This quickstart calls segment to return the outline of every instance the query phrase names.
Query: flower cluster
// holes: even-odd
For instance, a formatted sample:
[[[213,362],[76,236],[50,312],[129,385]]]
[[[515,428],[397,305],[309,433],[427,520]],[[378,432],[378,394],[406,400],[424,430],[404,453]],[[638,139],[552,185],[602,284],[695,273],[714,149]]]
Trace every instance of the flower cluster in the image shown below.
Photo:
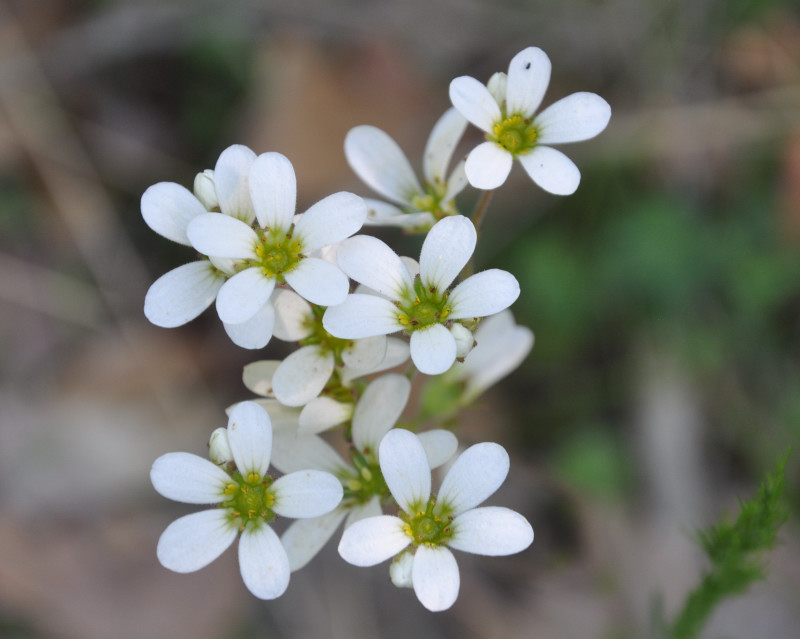
[[[272,600],[287,589],[291,572],[303,568],[344,524],[338,548],[343,560],[366,567],[392,559],[389,572],[395,586],[412,587],[422,605],[433,612],[447,609],[457,600],[460,577],[453,550],[496,556],[521,552],[533,542],[533,530],[523,515],[503,507],[479,505],[498,489],[509,472],[509,456],[501,446],[487,441],[467,447],[452,463],[436,495],[432,493],[431,471],[456,456],[458,417],[479,395],[519,365],[533,346],[533,332],[516,324],[509,308],[521,293],[515,276],[496,267],[474,273],[473,257],[487,202],[485,194],[471,216],[464,215],[455,199],[469,186],[489,191],[503,184],[516,158],[537,185],[554,194],[569,194],[577,188],[580,175],[572,161],[549,145],[589,139],[604,129],[611,115],[607,102],[592,93],[574,93],[535,115],[549,82],[550,61],[540,49],[528,48],[513,57],[507,74],[495,74],[486,85],[468,76],[454,79],[449,89],[453,104],[436,123],[426,145],[420,182],[404,152],[386,133],[372,126],[357,126],[346,135],[344,153],[355,174],[388,202],[339,191],[298,214],[296,174],[288,158],[272,151],[258,155],[241,144],[224,149],[215,166],[196,175],[193,192],[175,183],[158,183],[145,191],[141,204],[144,221],[161,236],[192,248],[200,257],[157,278],[145,297],[144,312],[152,324],[175,328],[195,318],[216,300],[216,310],[232,342],[247,349],[263,349],[273,337],[298,346],[285,360],[258,360],[244,367],[243,384],[258,397],[230,407],[228,425],[211,433],[208,460],[189,453],[169,453],[154,461],[150,477],[156,490],[169,499],[215,507],[176,519],[158,541],[157,556],[164,566],[179,573],[199,570],[223,553],[237,539],[242,581],[256,597]],[[399,255],[383,241],[359,232],[365,224],[392,226],[424,236],[417,260]],[[485,141],[449,168],[469,122],[485,132]],[[278,516],[296,519],[279,534],[272,526]],[[422,403],[417,409],[409,401],[416,383]],[[339,435],[344,445],[334,446],[329,438]]]

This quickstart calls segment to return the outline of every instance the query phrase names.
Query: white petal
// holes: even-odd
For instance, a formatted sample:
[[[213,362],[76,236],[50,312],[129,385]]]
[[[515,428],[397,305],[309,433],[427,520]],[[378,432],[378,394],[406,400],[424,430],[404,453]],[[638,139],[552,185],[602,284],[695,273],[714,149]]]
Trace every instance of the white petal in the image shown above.
[[[534,47],[529,47],[514,56],[509,65],[506,94],[506,111],[509,115],[520,114],[526,117],[530,117],[540,105],[549,83],[551,70],[551,63],[548,57],[541,49]]]
[[[242,145],[232,145],[224,150],[219,157],[214,170],[214,184],[221,212],[238,219],[249,225],[254,221],[255,213],[250,196],[248,179],[251,168],[256,157],[255,153],[247,147]]]
[[[327,472],[316,470],[300,470],[283,476],[275,481],[272,486],[276,500],[273,509],[278,515],[293,518],[303,518],[316,517],[332,511],[341,501],[343,494],[343,489],[339,480],[333,475]]]
[[[292,163],[280,153],[270,152],[258,156],[251,169],[249,179],[250,193],[256,213],[259,225],[263,228],[288,230],[292,222],[296,208],[296,178]]]
[[[504,72],[497,72],[492,75],[487,83],[487,88],[497,102],[497,103],[502,105],[506,100],[508,75]]]
[[[368,372],[375,370],[383,361],[386,355],[387,339],[385,336],[381,335],[356,340],[342,351],[342,360],[345,365],[353,369]]]
[[[179,573],[188,573],[201,569],[218,557],[232,544],[238,533],[237,527],[228,519],[226,509],[213,509],[187,515],[172,522],[164,531],[159,539],[157,547],[157,556],[162,566]]]
[[[245,366],[243,370],[243,382],[246,388],[257,394],[264,396],[270,396],[273,394],[272,385],[272,378],[275,371],[281,362],[276,360],[264,360],[251,363]]]
[[[565,155],[555,149],[545,146],[537,146],[529,153],[518,156],[521,164],[533,181],[544,190],[556,195],[569,195],[575,192],[580,182],[580,172],[576,165]]]
[[[394,300],[400,299],[403,293],[412,289],[413,283],[408,271],[397,254],[381,240],[371,236],[356,236],[345,241],[340,247],[338,254],[338,264],[347,275],[358,282],[367,286],[379,293]]]
[[[438,375],[449,369],[455,361],[457,349],[455,339],[447,328],[440,324],[435,324],[426,328],[414,331],[411,336],[410,345],[410,351],[412,360],[419,371],[429,375]]]
[[[338,508],[331,512],[319,517],[298,520],[292,523],[281,537],[281,541],[286,551],[289,560],[290,570],[294,572],[304,567],[324,546],[333,535],[348,511]]]
[[[470,76],[461,76],[451,81],[449,89],[449,96],[454,107],[468,120],[474,125],[486,132],[491,132],[494,124],[502,119],[502,114],[497,102],[485,85]]]
[[[267,600],[274,599],[283,594],[288,586],[290,575],[289,561],[285,550],[276,534],[269,525],[263,524],[256,528],[249,527],[242,533],[239,544],[239,561],[241,576],[246,586],[255,597]]]
[[[227,474],[212,462],[193,454],[182,452],[166,453],[156,459],[151,468],[150,477],[156,491],[163,496],[173,500],[186,503],[201,504],[217,503],[223,501],[223,491],[231,479]]]
[[[414,559],[414,555],[410,552],[403,552],[395,557],[390,565],[390,579],[395,586],[401,588],[412,588],[412,571]]]
[[[226,281],[217,293],[216,306],[219,317],[224,323],[235,324],[240,324],[254,317],[268,302],[275,286],[275,280],[264,275],[259,267],[251,267],[238,273]]]
[[[412,581],[415,593],[424,607],[431,611],[436,612],[450,608],[457,598],[460,585],[460,577],[458,567],[454,555],[444,546],[432,547],[422,545],[417,548],[414,558],[412,570]]]
[[[469,153],[465,166],[465,171],[468,181],[473,187],[486,190],[498,188],[505,182],[511,170],[513,162],[513,156],[506,150],[494,142],[486,141],[479,145]]]
[[[467,126],[467,120],[456,108],[449,108],[440,118],[434,126],[427,142],[423,158],[423,173],[426,180],[432,184],[442,184],[445,180],[447,168],[455,148],[458,144]]]
[[[387,374],[372,381],[364,392],[355,408],[352,421],[352,431],[353,443],[360,452],[372,452],[376,451],[385,434],[394,426],[405,408],[411,391],[411,381],[403,375],[397,374]]]
[[[442,483],[438,496],[437,509],[447,509],[450,514],[457,515],[480,504],[497,490],[506,478],[509,468],[509,458],[504,448],[497,444],[489,442],[472,445],[458,457],[449,470]]]
[[[466,187],[469,182],[466,175],[466,156],[459,159],[449,177],[447,183],[447,190],[442,200],[442,203],[450,202],[454,198]]]
[[[508,272],[498,269],[489,269],[469,277],[454,288],[448,300],[451,306],[450,320],[478,317],[483,317],[497,313],[508,307],[518,298],[520,291],[519,284],[515,277]]]
[[[304,298],[314,304],[325,306],[340,304],[345,298],[349,291],[349,282],[347,276],[336,266],[320,258],[306,257],[291,271],[284,273],[285,280],[294,290]]]
[[[303,406],[319,395],[333,372],[334,366],[334,359],[332,354],[322,352],[319,346],[315,345],[303,347],[289,355],[278,368],[273,376],[272,381],[274,393],[280,402],[288,406]]]
[[[346,136],[344,147],[347,160],[354,172],[368,185],[377,192],[391,200],[401,204],[407,203],[422,190],[412,169],[404,153],[391,137],[383,131],[373,126],[363,125],[351,129]]]
[[[367,214],[367,205],[361,197],[349,192],[339,192],[331,195],[318,202],[311,207],[300,217],[295,226],[295,233],[302,239],[303,251],[309,252],[325,246],[340,242],[357,232],[365,222]]]
[[[368,372],[375,373],[391,369],[404,363],[408,360],[410,353],[409,345],[405,340],[398,338],[388,337],[386,341],[386,353],[383,360],[378,366]],[[345,385],[349,385],[352,380],[365,374],[363,370],[349,368],[346,366],[340,372],[341,381]]]
[[[452,523],[453,536],[447,543],[452,548],[472,553],[490,556],[503,556],[517,553],[525,549],[532,543],[534,536],[533,530],[526,518],[511,509],[500,507],[482,507],[468,510],[455,518]]]
[[[162,236],[175,242],[185,245],[191,245],[186,230],[192,219],[207,212],[205,208],[197,198],[186,188],[175,183],[163,182],[150,186],[143,194],[141,200],[141,211],[145,222],[153,230]]]
[[[420,272],[422,281],[426,287],[435,287],[440,294],[447,289],[469,260],[475,248],[477,237],[475,228],[471,220],[463,216],[459,215],[445,218],[436,223],[425,238],[420,255]]]
[[[420,433],[418,435],[426,454],[430,468],[434,469],[448,462],[457,451],[458,441],[456,437],[452,432],[441,429],[435,429]]]
[[[385,224],[387,220],[404,215],[404,211],[394,205],[384,201],[370,198],[363,198],[367,207],[367,216],[365,222],[368,225],[381,225]]]
[[[298,341],[311,334],[311,321],[313,321],[313,315],[310,305],[295,292],[285,289],[280,289],[273,293],[272,297],[275,314],[275,324],[273,330],[275,337],[284,341]]]
[[[267,474],[272,448],[272,429],[269,416],[263,408],[254,402],[246,401],[235,405],[231,412],[228,422],[228,436],[230,445],[238,471],[244,475],[254,472],[263,477]]]
[[[220,213],[205,213],[194,218],[187,228],[187,235],[194,248],[202,254],[216,257],[248,259],[257,257],[255,250],[258,241],[258,237],[251,227],[239,220]]]
[[[224,323],[225,330],[228,335],[235,344],[243,348],[252,349],[259,349],[265,347],[269,342],[272,337],[275,315],[272,305],[268,302],[250,319],[239,324],[234,324]]]
[[[379,463],[387,486],[400,507],[408,513],[413,513],[420,509],[424,510],[430,497],[431,475],[425,451],[418,437],[410,431],[401,429],[392,429],[385,435],[379,446]]]
[[[330,334],[343,339],[356,339],[393,333],[403,329],[399,321],[397,308],[390,301],[373,295],[359,294],[348,295],[342,304],[327,308],[323,317],[323,326]]]
[[[403,530],[405,524],[399,517],[382,515],[376,517],[372,517],[356,522],[345,529],[338,547],[339,553],[344,560],[354,565],[363,567],[376,565],[392,557],[404,549],[411,543],[411,539]]]
[[[217,272],[207,260],[201,260],[180,266],[163,275],[152,284],[145,297],[144,314],[151,323],[164,328],[171,328],[185,324],[200,315],[214,300],[225,281],[225,277]]]
[[[290,473],[311,468],[337,474],[350,471],[350,467],[328,443],[319,436],[307,434],[300,434],[284,431],[275,431],[273,442],[272,465],[283,473]]]
[[[272,423],[273,437],[278,431],[295,433],[297,430],[299,412],[301,411],[297,408],[293,408],[285,406],[276,399],[272,398],[264,398],[251,400],[263,408],[268,414]],[[229,407],[232,411],[233,406]]]
[[[380,500],[376,495],[363,504],[356,504],[351,507],[345,525],[346,528],[361,520],[371,517],[377,517],[382,515],[382,509],[380,504]]]
[[[319,433],[350,420],[353,414],[353,404],[340,402],[328,397],[316,397],[306,404],[300,414],[298,432],[313,434]]]
[[[554,103],[540,113],[535,119],[534,124],[538,126],[539,134],[537,143],[545,145],[574,142],[591,139],[604,130],[610,120],[611,112],[610,105],[601,97],[593,93],[579,92],[568,96]]]

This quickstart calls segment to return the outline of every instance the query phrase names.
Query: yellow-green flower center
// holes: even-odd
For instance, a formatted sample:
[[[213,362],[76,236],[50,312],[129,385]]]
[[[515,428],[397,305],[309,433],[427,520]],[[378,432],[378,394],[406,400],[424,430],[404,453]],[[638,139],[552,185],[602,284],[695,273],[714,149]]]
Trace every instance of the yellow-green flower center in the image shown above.
[[[341,358],[342,352],[347,348],[353,345],[353,340],[344,339],[335,337],[326,331],[321,320],[327,307],[312,305],[312,315],[304,321],[304,326],[310,331],[309,335],[299,341],[302,346],[317,345],[323,353],[329,353],[333,354],[338,364],[342,363]]]
[[[272,508],[276,502],[274,492],[270,489],[274,479],[268,475],[263,477],[257,473],[253,472],[243,475],[237,471],[232,475],[232,481],[225,486],[224,493],[226,499],[222,502],[221,506],[229,510],[229,517],[242,531],[250,521],[257,525],[263,522],[272,521],[276,516]]]
[[[495,142],[515,156],[526,153],[535,147],[539,136],[538,127],[533,124],[531,119],[518,115],[509,116],[494,124],[492,133],[487,135],[487,139]]]
[[[382,474],[376,456],[370,450],[363,453],[353,449],[351,455],[355,471],[342,477],[344,492],[343,505],[365,504],[375,496],[382,500],[388,498],[390,493]]]
[[[256,259],[247,260],[246,267],[259,267],[264,275],[279,282],[283,282],[283,275],[296,267],[305,256],[302,251],[303,247],[301,241],[293,236],[293,225],[287,232],[280,229],[265,229],[260,233],[255,249]]]
[[[403,530],[412,540],[414,546],[424,545],[429,546],[438,546],[446,543],[453,536],[452,521],[452,515],[445,513],[442,508],[434,509],[436,502],[435,496],[431,496],[425,506],[424,511],[421,507],[412,514],[401,512],[400,516],[405,523]]]
[[[418,275],[414,282],[414,288],[407,298],[396,303],[399,310],[397,317],[399,322],[403,326],[406,333],[425,328],[435,324],[445,324],[452,310],[447,302],[449,295],[449,291],[440,291],[434,286],[425,286]]]
[[[446,202],[442,201],[446,195],[447,191],[447,184],[437,180],[434,184],[426,183],[424,193],[418,193],[411,198],[411,207],[407,212],[430,212],[437,221],[444,217],[458,214],[453,198]]]

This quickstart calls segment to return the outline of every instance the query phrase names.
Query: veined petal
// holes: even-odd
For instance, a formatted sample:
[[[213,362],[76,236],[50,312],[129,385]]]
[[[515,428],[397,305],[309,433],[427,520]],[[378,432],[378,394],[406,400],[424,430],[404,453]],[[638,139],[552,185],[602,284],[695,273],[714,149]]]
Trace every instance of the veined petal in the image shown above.
[[[286,551],[289,560],[290,570],[294,572],[304,567],[324,546],[333,535],[347,513],[345,509],[338,508],[319,517],[297,520],[290,525],[281,537],[281,541]]]
[[[611,107],[601,96],[587,92],[578,92],[570,95],[554,103],[540,113],[534,120],[539,132],[538,143],[544,145],[575,142],[591,139],[604,130],[611,118]]]
[[[421,508],[424,510],[430,496],[431,484],[431,475],[425,451],[418,437],[412,432],[401,429],[392,429],[384,437],[379,446],[379,463],[387,486],[400,507],[410,514]]]
[[[536,47],[528,47],[514,56],[509,65],[506,93],[506,112],[510,115],[519,113],[526,117],[531,117],[541,103],[549,83],[551,70],[551,63],[547,55],[540,49]]]
[[[171,328],[183,325],[200,315],[214,300],[225,281],[225,277],[217,272],[207,260],[201,260],[180,266],[163,275],[152,284],[145,297],[144,314],[151,323],[164,328]]]
[[[399,321],[397,309],[390,301],[374,295],[360,294],[348,295],[342,304],[327,308],[323,317],[323,327],[334,336],[344,339],[355,339],[393,333],[403,329]]]
[[[456,437],[452,432],[442,429],[434,429],[417,434],[418,435],[426,454],[430,468],[434,469],[448,462],[457,451],[458,441]]]
[[[455,148],[458,144],[467,126],[467,120],[456,108],[449,108],[440,118],[434,126],[427,142],[423,157],[423,175],[430,184],[442,184],[445,180],[447,168]]]
[[[542,189],[556,195],[569,195],[575,192],[580,182],[580,172],[576,165],[565,155],[558,150],[545,146],[537,146],[529,153],[518,156],[521,164],[533,181]]]
[[[346,136],[344,146],[346,158],[354,172],[370,187],[385,197],[400,204],[407,204],[416,195],[423,192],[408,160],[402,150],[388,134],[374,126],[362,125],[351,129]]]
[[[460,577],[458,567],[454,556],[445,546],[429,547],[421,544],[417,549],[414,557],[412,569],[412,582],[415,593],[424,607],[431,611],[436,612],[450,608],[457,598],[460,586]]]
[[[150,186],[143,194],[141,200],[141,211],[145,222],[155,232],[168,239],[187,246],[191,245],[186,230],[192,219],[208,212],[201,202],[187,189],[179,184],[168,182],[163,182]]]
[[[273,306],[268,302],[250,319],[239,324],[224,323],[224,329],[233,342],[238,346],[249,349],[259,349],[265,347],[269,342],[272,336],[275,317]]]
[[[275,322],[273,330],[275,337],[284,341],[298,341],[308,336],[311,332],[310,322],[313,316],[311,308],[307,301],[293,291],[285,289],[278,289],[272,295],[272,302],[275,312]]]
[[[157,556],[162,566],[179,573],[190,573],[205,567],[222,554],[234,541],[238,533],[236,526],[232,524],[225,509],[213,509],[190,514],[180,518],[171,523],[160,536],[157,547]]]
[[[229,442],[238,471],[244,475],[254,472],[263,477],[267,474],[272,448],[272,429],[268,413],[259,405],[251,401],[245,401],[235,405],[230,414],[227,427]]]
[[[246,388],[257,394],[264,396],[270,396],[273,394],[272,383],[272,378],[276,369],[282,363],[277,360],[263,360],[247,364],[243,370],[243,382]]]
[[[410,351],[412,360],[421,373],[431,375],[438,375],[448,370],[455,363],[457,347],[455,340],[451,333],[444,325],[435,324],[423,329],[414,331],[411,336],[410,343]]]
[[[433,287],[441,293],[447,289],[469,260],[475,248],[477,237],[475,228],[471,220],[460,215],[443,218],[435,224],[424,240],[420,256],[420,273],[422,281],[426,287]]]
[[[501,507],[483,507],[468,510],[457,516],[452,523],[453,536],[447,543],[452,548],[467,552],[489,556],[502,556],[518,553],[530,546],[534,537],[533,529],[525,517],[510,509]]]
[[[257,257],[255,250],[258,239],[256,234],[250,226],[239,220],[220,213],[205,213],[194,218],[187,228],[187,235],[193,247],[202,254],[216,257],[229,258],[249,259]]]
[[[274,511],[279,515],[292,518],[307,518],[320,516],[333,510],[341,501],[343,494],[343,489],[339,480],[333,475],[327,472],[316,470],[300,470],[283,476],[276,480],[271,487],[275,497]]]
[[[272,379],[274,394],[280,402],[288,406],[303,406],[319,395],[333,372],[334,366],[334,359],[332,353],[323,353],[318,345],[311,345],[302,347],[285,358],[274,374]]]
[[[486,190],[494,189],[504,184],[511,170],[513,162],[513,156],[506,150],[494,142],[488,141],[482,143],[470,152],[466,159],[465,170],[468,181],[473,187]]]
[[[502,119],[500,107],[485,85],[474,78],[467,76],[461,76],[451,81],[449,89],[449,96],[454,107],[471,123],[486,132],[491,132],[494,124]]]
[[[162,455],[153,463],[150,474],[151,481],[156,491],[163,496],[179,502],[197,504],[217,503],[223,501],[223,491],[231,479],[224,471],[209,460],[190,453],[182,452],[175,452]]]
[[[509,456],[502,446],[489,442],[472,445],[458,457],[449,470],[443,481],[438,495],[437,508],[446,509],[449,514],[457,515],[478,505],[494,493],[506,478],[509,468]]]
[[[257,527],[248,526],[242,534],[239,543],[239,561],[241,576],[247,588],[255,596],[261,599],[270,600],[278,597],[283,594],[288,586],[290,575],[289,561],[286,552],[277,535],[268,524],[264,524]]]
[[[316,397],[306,404],[300,414],[298,432],[313,434],[319,433],[350,420],[353,414],[354,407],[352,403],[340,402],[328,397]]]
[[[225,214],[238,219],[250,225],[256,217],[249,191],[249,174],[256,157],[255,153],[247,147],[242,145],[232,145],[224,150],[219,157],[214,170],[214,185],[221,212]]]
[[[259,225],[263,228],[288,230],[293,220],[296,208],[296,176],[291,162],[282,154],[274,152],[268,152],[258,156],[252,165],[249,178],[250,195],[254,206]]]
[[[498,269],[489,269],[469,277],[454,288],[450,294],[449,301],[451,308],[449,319],[461,319],[477,317],[485,317],[500,312],[512,304],[518,298],[520,291],[519,284],[515,277],[508,272]]]
[[[370,337],[356,340],[342,351],[342,360],[345,365],[355,370],[360,370],[365,372],[370,372],[376,369],[381,364],[385,357],[387,346],[387,338],[383,335]]]
[[[283,473],[290,473],[312,468],[338,474],[352,469],[327,442],[317,435],[303,434],[285,431],[276,432],[274,434],[273,444],[272,465]]]
[[[396,423],[406,406],[411,390],[411,383],[406,376],[399,374],[387,374],[372,381],[365,390],[354,410],[352,422],[352,436],[355,447],[362,452],[377,451],[379,445],[384,436]]]
[[[345,529],[338,547],[339,554],[346,561],[354,565],[364,567],[376,565],[392,557],[405,548],[411,543],[411,538],[404,531],[404,523],[399,517],[382,515],[364,519],[354,523]]]
[[[311,257],[306,257],[292,270],[284,274],[285,281],[301,296],[314,304],[325,306],[340,304],[345,298],[349,290],[349,282],[347,277],[338,267],[323,259]]]
[[[397,254],[381,240],[371,236],[359,235],[346,240],[340,247],[338,254],[338,263],[344,273],[356,281],[369,287],[382,295],[394,300],[400,299],[404,292],[412,290],[413,284],[412,280],[406,268]]]
[[[361,197],[349,192],[337,192],[314,204],[300,217],[295,226],[295,233],[302,239],[304,251],[309,252],[325,246],[340,242],[357,232],[365,222],[367,214],[367,205]]]
[[[251,267],[238,273],[226,281],[217,293],[216,306],[219,317],[224,323],[233,324],[240,324],[254,317],[268,302],[275,287],[275,280],[268,277],[257,267]]]

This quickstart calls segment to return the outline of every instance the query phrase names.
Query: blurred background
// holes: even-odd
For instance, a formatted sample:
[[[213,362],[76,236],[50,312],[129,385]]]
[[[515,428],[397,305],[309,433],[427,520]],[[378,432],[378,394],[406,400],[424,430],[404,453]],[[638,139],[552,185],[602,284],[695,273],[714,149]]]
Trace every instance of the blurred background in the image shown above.
[[[769,578],[715,612],[704,638],[800,637],[800,532],[797,525],[800,412],[800,8],[789,0],[583,0],[227,1],[1,0],[0,5],[0,580],[0,637],[86,639],[157,637],[227,638],[524,637],[563,639],[647,637],[658,615],[671,618],[706,566],[694,533],[736,507],[792,444],[786,487],[793,513],[769,559]],[[448,105],[449,80],[465,73],[485,81],[523,47],[543,47],[554,64],[545,105],[574,91],[596,91],[612,104],[612,123],[598,139],[564,149],[582,169],[583,181],[576,195],[561,199],[537,189],[518,167],[493,201],[479,246],[479,267],[505,267],[519,278],[523,292],[514,314],[536,333],[536,346],[524,365],[463,416],[462,442],[498,441],[511,451],[511,477],[491,502],[523,512],[537,531],[533,547],[518,556],[496,559],[460,555],[462,592],[451,612],[433,615],[389,583],[386,566],[364,571],[340,562],[332,543],[312,565],[293,575],[287,595],[272,603],[255,600],[241,583],[234,551],[193,575],[174,575],[156,563],[155,543],[166,524],[193,509],[158,497],[148,481],[149,464],[163,452],[184,450],[203,455],[210,430],[225,423],[224,407],[249,396],[240,379],[244,363],[283,354],[272,344],[263,355],[232,346],[212,310],[180,330],[150,326],[142,314],[143,295],[157,276],[190,259],[189,251],[154,234],[142,221],[138,198],[153,182],[174,181],[186,186],[232,142],[287,154],[298,173],[299,211],[335,190],[370,194],[348,169],[341,147],[345,133],[356,124],[377,124],[400,142],[417,168],[429,129]],[[420,240],[389,230],[378,234],[406,254],[417,254]],[[465,193],[462,210],[468,212],[476,194]],[[480,138],[471,130],[463,150]]]

